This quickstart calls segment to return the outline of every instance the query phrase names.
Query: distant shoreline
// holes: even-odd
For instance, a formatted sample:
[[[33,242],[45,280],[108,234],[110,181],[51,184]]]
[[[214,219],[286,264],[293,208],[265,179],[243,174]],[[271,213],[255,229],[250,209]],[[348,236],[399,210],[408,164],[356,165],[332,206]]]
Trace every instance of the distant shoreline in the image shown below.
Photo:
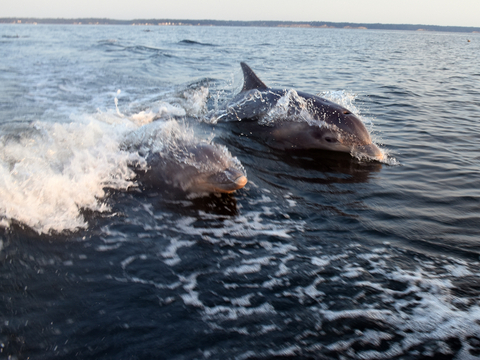
[[[19,17],[15,18],[0,18],[0,23],[7,24],[51,24],[74,25],[126,25],[149,26],[232,26],[263,27],[281,27],[304,28],[324,28],[351,29],[396,30],[423,31],[461,32],[464,33],[480,33],[480,27],[447,26],[431,25],[396,24],[364,23],[330,22],[318,21],[306,22],[284,21],[240,21],[218,20],[183,20],[161,19],[146,19],[122,20],[91,18],[65,19],[55,18],[26,18]]]

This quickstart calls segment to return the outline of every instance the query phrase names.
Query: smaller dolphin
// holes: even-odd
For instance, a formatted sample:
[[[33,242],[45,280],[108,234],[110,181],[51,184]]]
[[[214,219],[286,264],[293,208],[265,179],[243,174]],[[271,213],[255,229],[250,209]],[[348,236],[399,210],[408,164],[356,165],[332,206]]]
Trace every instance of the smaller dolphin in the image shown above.
[[[372,141],[368,131],[362,121],[347,109],[335,103],[315,95],[293,90],[279,89],[273,89],[264,84],[247,64],[241,62],[244,78],[244,83],[241,92],[230,101],[226,107],[214,121],[222,120],[238,122],[238,128],[264,138],[271,147],[282,149],[319,149],[349,153],[355,156],[383,160],[385,155]]]
[[[180,126],[174,119],[166,122],[158,121],[143,126],[129,136],[124,143],[126,151],[137,151],[146,161],[146,169],[143,165],[136,169],[141,183],[146,187],[161,188],[172,186],[186,192],[199,194],[210,193],[229,193],[242,188],[246,185],[247,181],[245,170],[237,158],[232,156],[226,147],[196,138],[187,128]]]

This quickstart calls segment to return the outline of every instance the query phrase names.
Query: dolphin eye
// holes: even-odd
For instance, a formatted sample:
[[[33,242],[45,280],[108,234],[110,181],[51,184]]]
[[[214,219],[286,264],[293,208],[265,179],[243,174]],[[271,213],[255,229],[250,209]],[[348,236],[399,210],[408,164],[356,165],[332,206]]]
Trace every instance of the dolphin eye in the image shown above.
[[[337,142],[337,139],[336,139],[332,137],[326,137],[323,139],[329,143],[333,143]]]

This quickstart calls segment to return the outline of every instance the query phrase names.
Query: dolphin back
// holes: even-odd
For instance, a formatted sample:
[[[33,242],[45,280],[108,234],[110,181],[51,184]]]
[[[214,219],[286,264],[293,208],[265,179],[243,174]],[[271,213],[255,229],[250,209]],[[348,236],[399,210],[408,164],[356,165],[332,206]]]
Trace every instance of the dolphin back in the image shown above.
[[[264,89],[268,89],[268,86],[266,86],[246,63],[242,62],[240,62],[243,71],[244,79],[244,84],[241,92],[257,89],[261,90]]]

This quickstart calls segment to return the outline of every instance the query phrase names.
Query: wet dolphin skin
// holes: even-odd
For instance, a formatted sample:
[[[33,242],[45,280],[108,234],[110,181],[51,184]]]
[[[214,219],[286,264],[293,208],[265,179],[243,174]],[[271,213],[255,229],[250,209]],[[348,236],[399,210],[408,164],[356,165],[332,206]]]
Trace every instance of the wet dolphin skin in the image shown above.
[[[229,102],[224,112],[219,116],[217,120],[232,121],[241,121],[240,127],[244,126],[251,131],[261,132],[270,146],[280,149],[320,149],[350,153],[355,156],[378,160],[384,160],[384,153],[373,143],[369,133],[362,121],[347,109],[335,103],[315,95],[293,90],[279,89],[273,89],[264,84],[247,64],[241,62],[244,78],[244,83],[241,92]]]

